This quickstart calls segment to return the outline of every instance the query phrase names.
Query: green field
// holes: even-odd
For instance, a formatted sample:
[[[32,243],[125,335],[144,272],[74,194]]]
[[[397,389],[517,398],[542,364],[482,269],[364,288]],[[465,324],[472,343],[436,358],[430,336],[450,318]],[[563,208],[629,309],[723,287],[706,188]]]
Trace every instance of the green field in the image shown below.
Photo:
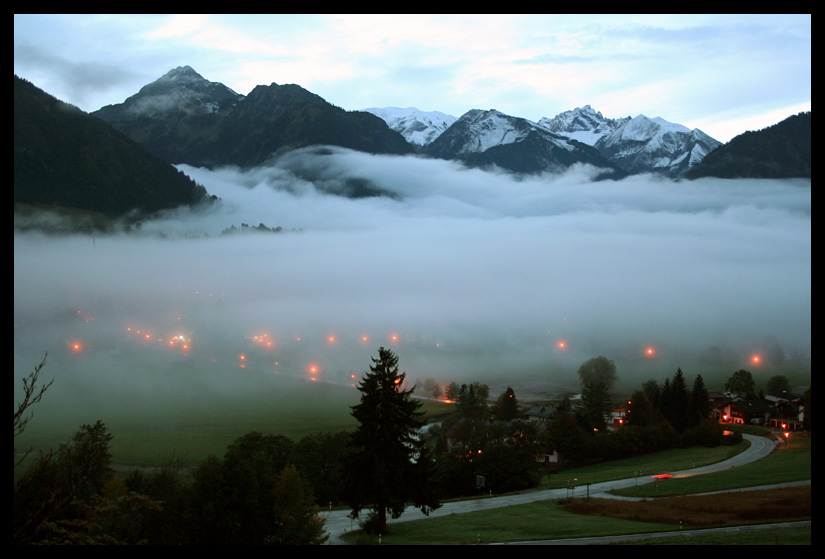
[[[799,481],[811,479],[811,437],[791,437],[787,448],[778,448],[763,460],[743,466],[709,474],[680,478],[665,479],[657,484],[648,484],[614,492],[623,496],[648,498],[681,495],[686,495]]]
[[[571,512],[562,500],[548,500],[540,502],[469,513],[392,524],[382,539],[382,544],[449,544],[506,542],[604,536],[622,534],[652,534],[680,529],[680,524],[668,523],[667,515],[659,511],[649,512],[646,521]],[[660,485],[659,497],[665,484],[669,486],[666,493],[672,495],[689,495],[713,487],[717,490],[755,486],[810,478],[811,456],[811,438],[793,437],[787,448],[776,451],[766,459],[747,466],[681,480],[669,479]],[[570,471],[548,482],[547,486],[558,487],[561,479],[590,477],[594,480],[618,479],[625,467],[634,467],[649,471],[682,469],[683,463],[711,459],[718,449],[689,448],[670,451],[636,459],[619,461]],[[769,521],[810,519],[810,485],[800,490],[798,510],[783,519],[771,516],[766,504],[765,499],[784,500],[793,490],[778,489],[774,495],[764,491],[748,492],[747,501],[744,493],[734,505],[731,497],[706,496],[700,506],[702,522],[707,519],[709,507],[736,508],[746,520],[719,520],[720,523],[761,524]],[[790,529],[738,532],[733,535],[721,536],[698,533],[692,536],[689,529],[675,541],[650,537],[633,543],[714,545],[719,544],[811,544],[810,526]],[[628,510],[632,504],[611,499],[575,499],[570,501],[605,502]],[[351,539],[358,543],[375,543],[375,539],[356,533]],[[651,484],[637,488],[639,492],[650,489]],[[626,493],[638,491],[634,488]]]
[[[252,431],[287,436],[296,440],[313,433],[336,432],[356,427],[349,408],[358,402],[360,393],[352,386],[293,381],[258,393],[247,391],[241,395],[223,394],[218,398],[198,400],[183,397],[174,405],[168,405],[168,396],[161,405],[144,395],[131,401],[100,397],[94,400],[94,405],[83,404],[53,388],[33,410],[33,417],[22,436],[15,440],[16,449],[32,448],[45,451],[56,448],[74,434],[81,425],[101,420],[113,436],[110,446],[114,464],[147,466],[164,465],[173,462],[193,465],[201,462],[211,454],[221,456],[234,440]],[[422,410],[430,416],[436,416],[452,408],[448,404],[424,401]],[[134,400],[142,403],[136,407]]]
[[[247,393],[240,397],[229,395],[200,402],[187,400],[175,406],[153,406],[150,398],[144,398],[141,407],[114,400],[98,399],[94,406],[76,406],[55,391],[34,408],[32,420],[21,437],[15,440],[15,448],[53,449],[73,435],[81,424],[92,424],[100,418],[113,436],[110,446],[114,464],[135,465],[163,465],[173,460],[187,464],[198,464],[211,454],[222,456],[230,442],[251,431],[288,436],[297,440],[308,433],[335,432],[355,426],[348,407],[357,403],[358,393],[356,388],[306,383],[291,383],[288,389],[290,394],[268,392],[256,395]]]

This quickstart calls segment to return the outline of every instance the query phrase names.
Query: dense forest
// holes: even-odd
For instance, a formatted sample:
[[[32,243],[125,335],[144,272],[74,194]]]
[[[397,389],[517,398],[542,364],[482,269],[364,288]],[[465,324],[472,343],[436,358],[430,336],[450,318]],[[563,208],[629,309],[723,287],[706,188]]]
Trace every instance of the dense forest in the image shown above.
[[[165,209],[196,204],[210,200],[205,189],[169,164],[150,154],[134,142],[101,120],[56,99],[21,78],[14,75],[14,206],[58,207],[95,212],[114,218],[134,212],[143,216]]]
[[[759,131],[750,131],[737,136],[725,145],[721,146],[706,156],[701,163],[687,172],[684,178],[693,179],[704,177],[735,178],[782,178],[811,177],[811,112],[805,112],[790,117],[772,126]]]

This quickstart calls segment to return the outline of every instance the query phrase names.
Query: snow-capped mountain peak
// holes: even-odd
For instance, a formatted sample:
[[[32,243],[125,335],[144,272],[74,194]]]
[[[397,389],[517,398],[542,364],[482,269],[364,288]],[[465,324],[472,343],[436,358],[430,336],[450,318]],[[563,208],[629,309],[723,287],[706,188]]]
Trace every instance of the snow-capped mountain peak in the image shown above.
[[[384,120],[391,129],[400,133],[409,143],[421,147],[428,145],[456,121],[457,117],[437,111],[422,111],[413,107],[406,108],[390,107],[383,108],[371,108],[363,109],[364,112],[368,112]]]
[[[708,153],[721,144],[699,130],[691,130],[685,126],[670,122],[660,117],[650,118],[641,114],[635,117],[606,118],[588,104],[559,114],[552,118],[543,118],[538,121],[539,125],[552,132],[594,147],[604,156],[629,173],[657,172],[676,177],[685,172],[687,168],[696,164]]]
[[[606,160],[593,148],[550,131],[529,120],[505,114],[495,109],[486,110],[474,109],[465,113],[442,134],[425,148],[424,153],[437,158],[459,160],[473,166],[496,167],[519,173],[556,172],[577,163],[585,164],[604,169],[609,173],[617,171],[616,167]]]
[[[659,117],[651,118],[641,114],[627,121],[613,132],[602,137],[594,146],[604,155],[630,173],[655,172],[674,177],[680,176],[690,167],[697,163],[721,143],[699,130],[692,130],[682,125],[667,121]]]
[[[530,127],[526,125],[527,121],[513,117],[493,109],[491,110],[471,110],[462,117],[468,129],[468,135],[472,140],[464,144],[460,153],[480,153],[492,147],[500,145],[514,143],[522,139],[530,131]]]
[[[661,142],[667,135],[681,134],[690,133],[690,129],[682,125],[669,122],[659,117],[649,118],[644,115],[638,115],[628,121],[622,126],[616,130],[616,137],[622,140],[637,141],[657,141]]]
[[[600,111],[595,111],[589,104],[578,108],[560,113],[552,118],[544,117],[539,120],[537,124],[550,131],[592,146],[602,137],[612,132],[631,118],[629,117],[617,119],[605,118]]]
[[[219,82],[209,82],[189,66],[182,66],[171,70],[161,77],[141,88],[139,92],[125,101],[120,111],[121,118],[159,117],[171,111],[205,113],[220,113],[230,109],[244,97]]]

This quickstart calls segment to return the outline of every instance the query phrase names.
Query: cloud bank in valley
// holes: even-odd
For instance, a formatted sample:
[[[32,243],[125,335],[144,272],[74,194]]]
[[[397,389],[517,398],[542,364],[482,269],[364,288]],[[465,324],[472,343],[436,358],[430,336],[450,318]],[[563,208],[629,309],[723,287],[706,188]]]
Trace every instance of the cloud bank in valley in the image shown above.
[[[90,390],[153,391],[150,380],[169,384],[168,371],[187,367],[200,390],[216,394],[253,389],[237,372],[303,377],[316,373],[336,382],[364,372],[379,346],[393,347],[400,356],[400,365],[412,378],[506,383],[523,378],[557,379],[560,385],[574,381],[579,363],[600,354],[618,361],[620,378],[666,376],[717,351],[739,358],[775,342],[792,358],[811,358],[811,181],[735,180],[666,181],[647,176],[593,182],[589,168],[576,168],[563,175],[518,179],[504,174],[467,169],[450,162],[409,157],[379,157],[345,150],[312,148],[289,154],[267,166],[251,170],[180,168],[222,200],[211,210],[178,212],[144,224],[139,235],[52,238],[15,233],[14,260],[15,374],[22,377],[48,350],[56,368]],[[186,340],[192,347],[173,356],[158,349],[152,356],[136,349],[138,328],[170,346]],[[353,199],[329,193],[363,184],[392,195]],[[282,227],[283,231],[220,235],[227,227]],[[78,339],[89,347],[81,361],[68,347]],[[642,355],[647,347],[655,347],[658,363],[652,366]]]

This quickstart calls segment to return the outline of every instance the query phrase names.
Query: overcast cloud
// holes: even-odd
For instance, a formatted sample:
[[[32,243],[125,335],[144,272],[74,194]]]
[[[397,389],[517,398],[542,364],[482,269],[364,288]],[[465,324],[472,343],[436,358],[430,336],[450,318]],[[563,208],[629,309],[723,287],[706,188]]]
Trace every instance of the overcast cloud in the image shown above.
[[[244,95],[258,85],[295,83],[348,110],[391,106],[443,112],[457,117],[472,109],[493,109],[534,121],[589,104],[609,119],[643,114],[700,129],[723,143],[744,131],[761,129],[811,107],[811,14],[454,14],[273,14],[157,14],[14,14],[14,71],[45,91],[88,112],[123,101],[176,66],[189,65],[210,81],[220,82]]]

